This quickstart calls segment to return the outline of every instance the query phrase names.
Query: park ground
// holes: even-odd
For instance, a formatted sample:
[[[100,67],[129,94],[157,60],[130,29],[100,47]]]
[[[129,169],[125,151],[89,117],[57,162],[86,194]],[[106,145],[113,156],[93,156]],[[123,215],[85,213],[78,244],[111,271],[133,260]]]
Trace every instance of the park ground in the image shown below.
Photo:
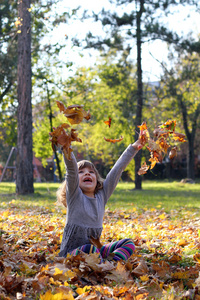
[[[137,249],[127,262],[121,262],[106,261],[100,265],[98,258],[95,254],[86,255],[82,254],[75,257],[59,258],[58,254],[65,222],[66,208],[56,205],[56,191],[59,185],[58,183],[34,183],[35,193],[31,195],[15,195],[15,183],[1,182],[0,188],[0,299],[39,299],[43,300],[76,299],[123,299],[127,300],[134,299],[200,299],[200,183],[191,184],[174,181],[144,181],[142,191],[134,190],[133,183],[120,182],[107,206],[104,221],[104,227],[101,239],[102,244],[128,237],[134,240]]]

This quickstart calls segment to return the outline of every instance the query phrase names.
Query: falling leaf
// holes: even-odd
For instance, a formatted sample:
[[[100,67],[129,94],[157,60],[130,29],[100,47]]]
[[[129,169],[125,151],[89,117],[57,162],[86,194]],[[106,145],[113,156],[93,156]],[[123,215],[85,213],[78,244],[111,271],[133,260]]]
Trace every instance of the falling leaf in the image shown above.
[[[109,120],[103,122],[105,123],[105,124],[109,126],[110,129],[111,125],[111,122],[112,120],[109,116]]]
[[[66,158],[69,160],[71,159],[71,154],[72,150],[71,146],[71,142],[75,141],[77,142],[81,142],[83,141],[79,138],[78,137],[78,133],[76,133],[76,129],[71,128],[71,132],[67,132],[63,129],[71,127],[68,124],[64,123],[63,124],[54,129],[54,131],[49,133],[50,137],[50,139],[49,139],[52,143],[52,147],[55,152],[55,145],[58,146],[62,146],[63,152]]]
[[[113,143],[115,143],[119,142],[123,140],[123,139],[122,135],[119,139],[109,139],[104,137],[105,141]]]
[[[84,110],[82,105],[73,105],[66,107],[65,106],[61,101],[56,101],[57,105],[60,110],[67,118],[71,125],[76,124],[78,124],[82,122],[82,121],[84,117],[87,121],[88,120],[91,118],[91,115],[89,111],[87,112]]]
[[[158,127],[160,128],[164,128],[170,132],[171,133],[175,131],[176,124],[176,120],[168,120],[163,124]]]
[[[144,145],[148,142],[150,137],[149,132],[147,128],[146,122],[143,122],[142,125],[140,125],[138,126],[140,130],[139,137],[139,139],[142,145]]]
[[[154,129],[153,133],[155,137],[159,139],[160,137],[164,137],[165,139],[169,137],[169,132],[165,131],[163,131],[165,130],[161,128],[158,128]]]
[[[172,159],[176,156],[177,156],[177,147],[176,146],[172,148],[169,153],[169,158]]]
[[[146,174],[149,168],[149,167],[146,163],[145,161],[139,170],[138,173],[138,175],[141,175]]]
[[[156,163],[160,162],[159,161],[157,157],[153,157],[153,155],[149,160],[151,163],[150,169],[153,169],[155,167]]]
[[[178,141],[179,142],[186,142],[185,137],[185,135],[181,133],[173,132],[173,139]]]

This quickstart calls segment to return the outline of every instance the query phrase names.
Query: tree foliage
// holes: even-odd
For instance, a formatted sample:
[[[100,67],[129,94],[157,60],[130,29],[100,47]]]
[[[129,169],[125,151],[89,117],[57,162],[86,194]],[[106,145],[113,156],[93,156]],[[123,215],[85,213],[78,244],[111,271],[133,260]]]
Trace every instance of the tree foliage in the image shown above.
[[[61,100],[66,106],[73,104],[80,104],[84,106],[84,110],[90,110],[92,120],[84,122],[76,127],[83,142],[72,145],[74,151],[83,154],[85,158],[95,161],[103,161],[108,168],[110,168],[127,145],[134,141],[134,129],[132,121],[135,115],[135,104],[132,100],[135,95],[136,98],[136,84],[135,71],[127,58],[126,52],[120,59],[116,58],[116,53],[112,52],[99,62],[94,69],[84,68],[79,69],[74,76],[65,81],[65,85],[66,93],[57,93],[57,96],[54,95],[54,99]],[[48,149],[52,150],[48,144],[38,142],[43,133],[47,141],[47,134],[45,134],[44,125],[39,121],[35,124],[34,141],[34,148],[39,156],[39,152],[35,149]],[[54,101],[53,108],[53,126],[57,126],[62,122],[66,122],[66,118],[59,113],[58,108],[55,107],[55,100]],[[105,141],[104,137],[110,139],[117,139],[123,135],[123,139],[120,143],[112,144]],[[110,128],[103,122],[110,118],[112,119]],[[44,150],[43,154],[46,153],[45,157],[49,156],[49,150]],[[133,168],[129,166],[132,177],[133,175]],[[49,123],[46,117],[46,126]]]
[[[5,127],[15,135],[15,140],[16,142],[17,127],[13,128],[7,120],[16,119],[17,107],[17,52],[16,50],[18,37],[20,30],[20,19],[18,18],[17,7],[17,1],[2,0],[0,6],[0,115],[1,119],[0,126]],[[37,82],[39,75],[43,74],[46,66],[46,62],[49,57],[52,59],[48,61],[54,66],[55,60],[58,56],[65,43],[59,44],[45,37],[52,34],[54,30],[60,23],[67,22],[72,15],[76,13],[76,9],[57,13],[56,10],[57,1],[53,0],[43,1],[45,0],[33,0],[29,11],[31,15],[31,28],[32,32],[31,51],[32,73],[32,82],[34,86],[33,91],[38,88]],[[10,146],[12,146],[9,135],[6,135],[4,138]]]
[[[115,5],[114,10],[108,10],[102,9],[101,13],[92,15],[95,21],[100,21],[104,29],[105,33],[103,36],[99,36],[94,32],[90,31],[87,35],[84,44],[86,48],[95,48],[101,50],[107,51],[107,49],[114,48],[121,52],[125,48],[130,54],[137,53],[137,102],[136,115],[134,120],[135,130],[137,129],[137,125],[142,123],[143,106],[144,104],[142,58],[142,46],[146,41],[159,39],[170,44],[178,44],[180,48],[186,47],[192,49],[192,45],[198,49],[198,43],[194,42],[194,40],[185,39],[177,34],[175,30],[169,28],[165,23],[164,18],[173,12],[173,8],[176,6],[190,5],[197,6],[199,1],[188,0],[187,2],[170,0],[155,1],[143,0],[132,1],[122,0],[109,1]],[[135,185],[136,189],[141,189],[141,178],[137,175],[141,162],[141,151],[135,158]],[[75,40],[76,45],[80,45],[79,41]],[[84,17],[88,17],[86,13]]]
[[[192,53],[194,54],[187,54],[181,55],[178,61],[171,70],[165,70],[165,73],[162,79],[162,101],[164,106],[167,111],[171,110],[171,113],[175,115],[180,117],[182,121],[182,126],[184,130],[187,137],[188,145],[187,177],[194,179],[195,175],[194,171],[195,157],[195,139],[198,127],[200,129],[200,104],[199,81],[199,77],[200,75],[199,70],[200,58],[198,54]]]

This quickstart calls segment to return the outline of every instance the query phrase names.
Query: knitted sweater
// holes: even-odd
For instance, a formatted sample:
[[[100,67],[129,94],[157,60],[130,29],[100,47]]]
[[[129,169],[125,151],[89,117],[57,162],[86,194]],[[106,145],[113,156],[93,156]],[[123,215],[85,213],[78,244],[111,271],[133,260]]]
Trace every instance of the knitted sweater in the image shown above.
[[[83,193],[79,186],[79,180],[77,163],[74,155],[72,152],[72,160],[68,160],[64,157],[66,169],[66,187],[67,208],[66,223],[62,240],[59,256],[65,257],[69,252],[83,245],[90,243],[89,239],[92,237],[96,238],[100,237],[102,230],[104,213],[105,211],[105,206],[109,198],[115,189],[123,171],[138,151],[130,144],[117,161],[106,177],[103,183],[103,188],[96,193],[94,198],[89,197],[84,194]]]

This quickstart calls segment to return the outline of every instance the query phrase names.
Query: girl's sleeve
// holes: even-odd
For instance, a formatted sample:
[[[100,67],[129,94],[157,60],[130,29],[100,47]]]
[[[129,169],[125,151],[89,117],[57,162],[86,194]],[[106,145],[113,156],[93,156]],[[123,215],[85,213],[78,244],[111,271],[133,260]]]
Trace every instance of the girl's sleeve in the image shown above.
[[[122,173],[130,162],[134,157],[137,154],[138,150],[137,150],[131,145],[129,145],[119,158],[113,167],[107,175],[105,180],[103,184],[103,189],[105,193],[106,197],[107,201],[111,195],[114,191],[118,183]]]
[[[71,156],[71,160],[66,159],[65,155],[63,154],[65,166],[66,168],[66,173],[65,177],[66,181],[66,193],[67,203],[70,203],[76,197],[79,192],[79,181],[78,172],[77,161],[72,151]]]

